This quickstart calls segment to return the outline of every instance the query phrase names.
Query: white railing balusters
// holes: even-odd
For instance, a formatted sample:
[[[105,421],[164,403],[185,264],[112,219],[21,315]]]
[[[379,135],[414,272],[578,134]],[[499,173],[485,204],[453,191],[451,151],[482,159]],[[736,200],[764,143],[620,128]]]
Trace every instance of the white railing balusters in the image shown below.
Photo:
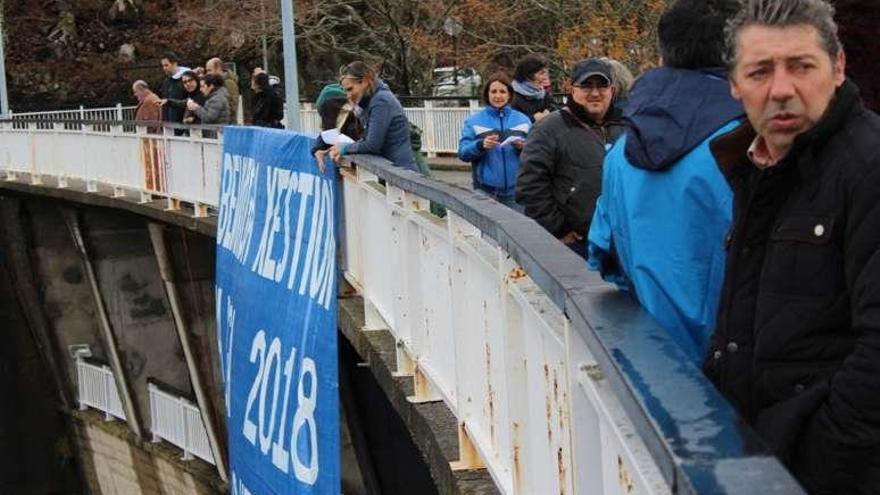
[[[149,383],[148,388],[150,404],[152,441],[157,443],[165,440],[183,450],[182,460],[190,460],[195,456],[211,464],[215,463],[200,410],[191,402],[185,398],[171,394],[162,390],[153,383]]]
[[[76,364],[78,383],[78,398],[80,410],[86,410],[89,406],[104,413],[106,421],[111,421],[115,418],[126,419],[112,370],[106,365],[100,366],[85,362],[82,358],[78,358]]]
[[[470,100],[469,107],[448,107],[440,106],[429,99],[424,101],[423,107],[405,107],[404,111],[410,121],[422,130],[422,151],[432,156],[441,153],[457,153],[459,140],[465,119],[480,109],[478,100]],[[137,106],[124,106],[120,103],[113,107],[85,108],[81,106],[78,110],[69,110],[16,113],[12,115],[13,120],[34,119],[53,121],[90,120],[95,121],[133,121]],[[316,133],[320,132],[320,117],[313,103],[303,102],[300,113],[303,132]],[[95,127],[104,132],[109,131],[109,124],[100,124]]]

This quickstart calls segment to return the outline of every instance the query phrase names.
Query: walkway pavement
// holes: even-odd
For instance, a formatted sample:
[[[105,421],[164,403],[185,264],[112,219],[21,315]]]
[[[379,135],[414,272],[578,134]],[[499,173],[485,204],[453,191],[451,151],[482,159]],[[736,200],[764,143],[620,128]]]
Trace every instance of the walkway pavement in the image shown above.
[[[454,157],[429,157],[427,160],[431,169],[431,176],[435,179],[468,189],[472,189],[471,166],[469,163],[463,162]]]
[[[457,157],[440,156],[442,157],[428,157],[426,158],[432,170],[450,170],[470,172],[471,168],[470,163],[460,161]]]

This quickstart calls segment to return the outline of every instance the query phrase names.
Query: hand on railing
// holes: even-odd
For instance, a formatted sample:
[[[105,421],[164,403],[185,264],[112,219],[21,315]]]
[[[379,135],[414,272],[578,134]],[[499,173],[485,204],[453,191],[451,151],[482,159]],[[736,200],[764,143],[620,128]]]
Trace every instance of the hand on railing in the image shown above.
[[[327,154],[329,150],[325,149],[318,149],[314,154],[315,159],[317,160],[317,164],[320,172],[323,174],[325,170],[325,166],[324,159]]]

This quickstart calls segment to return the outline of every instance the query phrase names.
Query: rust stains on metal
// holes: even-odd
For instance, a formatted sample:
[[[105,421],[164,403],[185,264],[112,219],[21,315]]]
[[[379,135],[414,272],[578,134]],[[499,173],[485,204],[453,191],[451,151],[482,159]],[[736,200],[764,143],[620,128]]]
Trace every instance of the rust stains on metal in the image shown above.
[[[476,469],[482,469],[486,467],[485,463],[473,443],[468,433],[464,422],[460,422],[458,431],[459,441],[459,460],[451,463],[452,471]]]
[[[630,476],[630,475],[624,464],[622,459],[618,454],[618,466],[619,482],[625,493],[631,493],[634,488],[634,483]]]
[[[563,392],[563,401],[559,405],[559,426],[561,431],[565,431],[564,429],[564,425],[567,419],[567,412],[565,407],[568,402],[568,398],[567,393]]]
[[[511,281],[516,281],[521,280],[527,277],[527,273],[520,267],[516,267],[509,272],[508,277]]]
[[[545,388],[545,410],[548,439],[548,444],[552,444],[553,433],[552,430],[552,400],[549,394],[550,384],[550,374],[548,365],[545,363],[543,367],[544,368]]]
[[[495,398],[495,392],[492,387],[491,370],[491,353],[487,334],[487,338],[484,346],[485,352],[486,377],[488,396],[488,411],[490,430],[490,440],[493,445],[495,444],[495,412],[494,408]],[[488,335],[488,326],[485,331]],[[484,301],[484,308],[486,304]]]
[[[553,391],[554,401],[559,402],[559,387],[558,378],[556,372],[554,368],[553,375]]]
[[[519,423],[515,421],[512,423],[513,429],[513,464],[515,483],[515,490],[522,492],[522,472],[520,454],[520,446]]]
[[[563,451],[562,447],[559,447],[557,451],[557,461],[558,475],[559,491],[560,495],[564,495],[566,486],[566,468],[564,460]]]

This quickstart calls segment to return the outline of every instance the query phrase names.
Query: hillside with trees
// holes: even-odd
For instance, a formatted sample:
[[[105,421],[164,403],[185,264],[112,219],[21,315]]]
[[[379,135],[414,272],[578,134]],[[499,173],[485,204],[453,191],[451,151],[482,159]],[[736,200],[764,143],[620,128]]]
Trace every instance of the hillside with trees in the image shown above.
[[[401,95],[431,94],[433,68],[447,66],[474,68],[484,74],[500,68],[510,69],[521,55],[534,52],[548,55],[557,85],[573,62],[587,56],[608,56],[622,60],[636,73],[657,64],[656,23],[668,0],[508,0],[493,2],[473,0],[295,0],[300,85],[302,97],[314,97],[323,84],[334,79],[339,66],[356,59],[365,59],[379,68],[384,79]],[[12,108],[19,111],[68,107],[83,104],[90,106],[133,103],[129,83],[140,78],[157,87],[163,76],[158,63],[163,51],[177,51],[185,65],[196,67],[215,55],[234,63],[244,79],[251,68],[262,65],[262,44],[265,37],[270,71],[282,76],[280,1],[262,0],[4,0],[7,37],[7,75]],[[880,19],[875,0],[838,0],[843,36],[850,55],[850,65],[866,96],[876,101],[880,88],[877,82],[878,63],[868,48]]]

